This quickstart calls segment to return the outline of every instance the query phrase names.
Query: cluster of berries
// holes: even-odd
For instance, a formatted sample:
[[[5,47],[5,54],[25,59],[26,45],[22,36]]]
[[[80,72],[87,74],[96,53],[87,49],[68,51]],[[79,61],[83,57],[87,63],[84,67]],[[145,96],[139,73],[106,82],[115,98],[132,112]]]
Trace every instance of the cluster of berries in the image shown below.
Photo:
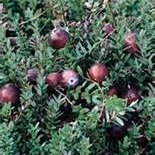
[[[50,73],[46,76],[45,80],[49,88],[54,89],[58,87],[69,87],[73,88],[77,86],[79,83],[79,76],[77,72],[71,69],[60,72],[54,72]],[[65,46],[69,39],[69,35],[63,28],[59,27],[58,27],[51,31],[51,32],[48,38],[48,42],[50,46],[54,49],[58,50],[65,47]],[[4,85],[0,90],[0,103],[11,102],[11,103],[15,103],[19,101],[20,91],[19,87],[12,83],[11,83]],[[108,70],[106,66],[105,65],[100,63],[96,63],[91,66],[88,70],[87,74],[89,79],[97,83],[101,83],[105,78],[108,74]],[[135,55],[139,50],[137,44],[136,45],[135,34],[133,33],[128,33],[124,38],[124,42],[125,50]],[[127,101],[129,104],[135,101],[140,99],[140,96],[137,90],[132,88],[130,88],[123,94],[123,98],[127,99]],[[37,75],[38,73],[37,69],[30,69],[27,74],[27,78],[29,82],[34,83],[36,82]],[[103,31],[107,36],[112,34],[114,31],[114,29],[112,25],[108,23],[106,23],[102,28]],[[109,96],[117,95],[119,90],[115,87],[111,87],[111,88],[108,93]]]

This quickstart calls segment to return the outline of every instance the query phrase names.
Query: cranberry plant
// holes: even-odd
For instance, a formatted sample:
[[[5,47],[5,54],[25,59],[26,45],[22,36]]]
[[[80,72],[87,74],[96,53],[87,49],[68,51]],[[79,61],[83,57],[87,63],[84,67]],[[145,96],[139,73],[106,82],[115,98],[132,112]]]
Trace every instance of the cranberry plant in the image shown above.
[[[155,40],[154,4],[153,0],[84,0],[13,0],[3,0],[0,4],[0,11],[1,15],[0,20],[1,27],[0,32],[0,154],[12,155],[17,154],[44,155],[89,155],[114,154],[125,155],[148,154],[155,154],[155,54],[154,50]],[[8,88],[8,86],[13,86],[13,88]]]

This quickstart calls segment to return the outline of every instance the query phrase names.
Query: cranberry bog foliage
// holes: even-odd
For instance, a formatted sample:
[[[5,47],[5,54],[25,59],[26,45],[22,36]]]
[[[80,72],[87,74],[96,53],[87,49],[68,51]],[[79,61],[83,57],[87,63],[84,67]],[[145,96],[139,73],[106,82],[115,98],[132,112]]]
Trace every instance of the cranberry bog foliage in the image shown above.
[[[155,155],[155,2],[152,0],[0,0],[0,23],[1,27],[0,32],[0,154],[4,155],[114,155]]]

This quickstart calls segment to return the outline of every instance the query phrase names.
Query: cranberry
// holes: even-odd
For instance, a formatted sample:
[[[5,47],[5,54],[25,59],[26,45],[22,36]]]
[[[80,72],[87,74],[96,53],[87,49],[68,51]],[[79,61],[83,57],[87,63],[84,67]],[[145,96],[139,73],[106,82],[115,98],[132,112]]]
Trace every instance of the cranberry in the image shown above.
[[[110,139],[115,140],[120,140],[124,137],[127,132],[127,130],[126,126],[122,126],[114,124],[112,124],[110,128],[109,130],[108,128],[108,133],[110,137]]]
[[[112,96],[116,95],[117,96],[118,95],[118,91],[117,87],[114,86],[110,88],[108,92],[108,96]]]
[[[48,38],[48,42],[50,46],[54,49],[60,49],[65,47],[66,43],[67,43],[69,38],[68,34],[64,29],[60,28],[55,28],[50,34]]]
[[[61,82],[62,86],[74,88],[75,87],[79,84],[79,76],[74,70],[70,69],[68,70],[66,70],[62,72],[62,78]]]
[[[32,68],[28,70],[27,73],[26,78],[27,76],[27,81],[31,83],[31,84],[35,84],[38,76],[38,69],[36,68]]]
[[[133,88],[131,88],[127,90],[123,96],[124,99],[126,99],[128,104],[130,104],[135,101],[140,99],[140,96],[137,90]]]
[[[74,116],[72,111],[72,107],[71,104],[70,104],[66,102],[67,103],[62,103],[64,104],[60,105],[59,110],[60,115],[59,115],[57,119],[58,119],[58,126],[61,127],[62,127],[66,124],[70,122],[74,121]]]
[[[147,136],[141,135],[136,139],[137,141],[138,146],[143,147],[141,148],[145,148],[146,147],[148,143],[148,139],[145,137]]]
[[[53,88],[51,89],[58,87],[59,83],[61,79],[61,74],[57,72],[52,72],[54,73],[51,73],[47,75],[45,80],[49,88]]]
[[[16,37],[10,37],[9,36],[8,41],[11,47],[17,47],[17,42]]]
[[[64,115],[70,115],[72,112],[72,106],[68,103],[67,102],[65,103],[61,105],[60,104],[59,111]]]
[[[108,74],[108,71],[105,65],[98,63],[99,64],[94,64],[93,67],[92,65],[88,71],[88,75],[90,79],[98,83],[101,83],[105,78]]]
[[[124,42],[125,50],[130,53],[133,54],[135,54],[139,51],[138,46],[136,43],[135,34],[130,32],[131,33],[126,34],[124,38]]]
[[[19,102],[20,91],[18,87],[14,84],[13,83],[9,83],[5,85],[0,89],[0,103],[2,103],[2,104],[6,102],[11,102],[13,104],[17,103],[18,102]]]
[[[114,31],[114,29],[112,25],[113,24],[107,23],[105,23],[102,28],[102,30],[105,34],[106,36],[110,36]]]

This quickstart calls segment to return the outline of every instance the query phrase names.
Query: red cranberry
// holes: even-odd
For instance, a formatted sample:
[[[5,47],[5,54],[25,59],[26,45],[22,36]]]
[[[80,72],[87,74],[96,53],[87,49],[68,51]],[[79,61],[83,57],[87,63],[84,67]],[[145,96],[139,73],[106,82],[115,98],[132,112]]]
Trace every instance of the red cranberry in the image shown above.
[[[74,70],[70,69],[68,70],[66,70],[62,72],[62,78],[61,82],[62,86],[74,88],[75,87],[79,84],[79,76]]]
[[[64,29],[60,28],[55,28],[50,34],[48,38],[48,42],[50,46],[54,49],[60,49],[65,47],[66,43],[67,43],[69,38],[68,34]]]
[[[133,88],[131,88],[127,90],[123,96],[124,99],[126,99],[128,104],[130,104],[135,101],[140,99],[140,96],[137,90]]]
[[[111,35],[114,31],[114,29],[112,25],[113,24],[107,23],[105,23],[102,28],[102,30],[105,34],[107,36]]]
[[[11,47],[17,47],[17,42],[16,37],[10,37],[9,36],[8,41]]]
[[[127,132],[127,128],[125,126],[115,125],[117,124],[112,124],[112,126],[111,126],[109,130],[108,128],[108,134],[109,132],[110,139],[115,140],[120,140],[124,137]]]
[[[114,86],[110,88],[108,92],[108,96],[112,96],[116,95],[117,97],[118,93],[118,89]]]
[[[45,80],[49,88],[53,89],[54,88],[58,87],[59,85],[59,83],[61,79],[61,74],[57,72],[52,72],[54,73],[51,73],[47,75]]]
[[[108,74],[108,71],[105,65],[101,64],[97,63],[99,64],[94,64],[93,67],[92,65],[88,71],[88,75],[90,79],[98,83],[101,83],[105,78]]]
[[[136,43],[135,34],[130,32],[131,33],[126,34],[124,38],[124,43],[125,49],[126,51],[132,53],[130,54],[135,54],[139,51],[138,46]]]
[[[10,103],[14,104],[19,102],[20,91],[18,87],[14,84],[10,83],[9,83],[5,85],[0,89],[0,103],[3,104],[6,102],[12,102]]]
[[[136,139],[137,141],[138,146],[143,147],[141,148],[145,148],[146,147],[148,143],[148,139],[145,137],[147,136],[141,135]]]
[[[27,76],[27,81],[31,83],[31,84],[35,84],[38,76],[38,69],[36,68],[32,68],[28,70],[27,73],[26,78]]]

